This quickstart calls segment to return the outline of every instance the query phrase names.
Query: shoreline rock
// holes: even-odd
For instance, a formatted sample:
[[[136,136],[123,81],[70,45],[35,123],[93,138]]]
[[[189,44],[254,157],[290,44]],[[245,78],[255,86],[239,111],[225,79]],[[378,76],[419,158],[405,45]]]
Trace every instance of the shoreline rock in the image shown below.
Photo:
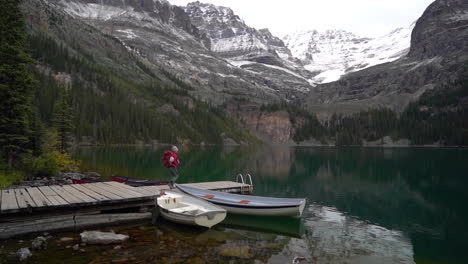
[[[105,244],[103,245],[121,243],[129,239],[129,236],[120,234],[116,234],[111,232],[89,231],[87,231],[80,234],[81,238],[81,241],[84,243],[93,245],[98,244]]]
[[[21,262],[32,256],[32,255],[31,251],[27,248],[20,248],[16,253],[16,255],[18,258],[20,262]]]
[[[45,237],[40,236],[36,238],[32,241],[31,248],[32,250],[36,250],[47,249],[47,241]]]

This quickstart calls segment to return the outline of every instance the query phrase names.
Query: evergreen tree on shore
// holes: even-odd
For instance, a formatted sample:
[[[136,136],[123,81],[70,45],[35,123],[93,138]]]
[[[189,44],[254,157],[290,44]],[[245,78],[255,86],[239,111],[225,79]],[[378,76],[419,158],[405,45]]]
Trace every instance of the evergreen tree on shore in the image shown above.
[[[73,110],[71,106],[69,93],[67,88],[63,86],[59,99],[56,103],[54,109],[54,125],[57,130],[59,139],[59,147],[58,145],[59,150],[62,154],[66,153],[71,144],[70,140],[72,136],[73,124]]]
[[[33,77],[29,70],[33,61],[26,52],[25,47],[26,35],[24,25],[23,16],[19,6],[21,1],[15,0],[1,0],[0,17],[0,150],[3,156],[11,167],[20,153],[28,152],[29,148],[28,143],[30,131],[29,120],[31,108],[31,99],[32,93],[35,87],[35,82]]]

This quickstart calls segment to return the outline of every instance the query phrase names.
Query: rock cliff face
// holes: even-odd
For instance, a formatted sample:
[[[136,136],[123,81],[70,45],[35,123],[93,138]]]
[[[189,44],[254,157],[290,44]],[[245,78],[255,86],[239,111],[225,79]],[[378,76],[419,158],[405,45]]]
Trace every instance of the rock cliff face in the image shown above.
[[[228,114],[234,118],[238,119],[245,128],[258,137],[266,142],[269,142],[275,144],[282,144],[291,143],[293,128],[290,118],[289,113],[285,111],[265,112],[260,110],[260,106],[251,104],[249,105],[244,105],[242,109],[238,109],[236,105],[228,105],[227,110]]]
[[[438,0],[429,6],[422,16],[417,22],[413,31],[410,51],[408,55],[393,62],[379,65],[360,71],[348,74],[339,81],[327,84],[319,85],[312,90],[303,102],[310,110],[320,113],[324,117],[334,112],[350,113],[376,107],[388,107],[401,112],[408,103],[420,97],[425,91],[439,87],[459,79],[463,69],[468,61],[468,2],[460,0]]]
[[[424,60],[431,59],[438,56],[445,58],[455,59],[457,61],[463,61],[467,60],[468,56],[467,52],[468,48],[468,2],[461,0],[437,0],[427,8],[423,15],[418,21],[412,35],[411,48],[408,57],[415,60]]]

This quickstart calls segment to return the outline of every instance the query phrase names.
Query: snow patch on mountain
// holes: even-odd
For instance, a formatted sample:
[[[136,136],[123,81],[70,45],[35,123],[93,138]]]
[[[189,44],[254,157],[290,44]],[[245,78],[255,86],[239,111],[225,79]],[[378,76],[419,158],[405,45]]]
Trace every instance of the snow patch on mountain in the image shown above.
[[[310,71],[320,73],[311,80],[316,83],[325,83],[338,80],[346,73],[357,71],[376,65],[396,60],[401,57],[406,55],[409,50],[411,39],[411,33],[415,23],[405,28],[398,28],[383,36],[376,38],[365,38],[343,30],[328,30],[324,32],[320,32],[315,30],[309,31],[300,31],[287,35],[283,38],[287,46],[295,57],[299,58],[303,63],[305,68]]]
[[[63,6],[64,11],[73,16],[80,17],[88,20],[92,22],[93,20],[104,21],[110,21],[114,20],[147,28],[151,28],[160,31],[166,32],[177,37],[182,40],[194,39],[194,37],[185,31],[175,26],[171,26],[171,19],[168,24],[161,21],[153,16],[154,14],[142,11],[135,11],[133,7],[129,6],[114,6],[103,4],[85,3],[74,1],[67,1],[63,0],[59,3]],[[138,36],[138,32],[133,31],[129,29],[120,29],[116,31],[125,34],[122,34],[127,40],[136,38]],[[153,0],[154,2],[169,3],[165,0]],[[156,12],[159,10],[153,10]]]
[[[130,29],[128,29],[122,30],[124,29],[120,29],[116,30],[117,32],[122,33],[125,38],[130,39],[134,39],[138,36]]]
[[[61,1],[65,8],[63,9],[69,14],[84,18],[91,19],[107,20],[126,14],[133,13],[139,16],[139,13],[133,12],[133,8],[129,7],[125,9],[118,7],[101,5],[92,3],[84,4],[79,2]]]
[[[250,49],[267,50],[268,47],[259,39],[249,34],[240,35],[234,36],[230,38],[212,39],[211,44],[212,51],[221,53],[223,52],[227,52],[239,50],[246,50]]]

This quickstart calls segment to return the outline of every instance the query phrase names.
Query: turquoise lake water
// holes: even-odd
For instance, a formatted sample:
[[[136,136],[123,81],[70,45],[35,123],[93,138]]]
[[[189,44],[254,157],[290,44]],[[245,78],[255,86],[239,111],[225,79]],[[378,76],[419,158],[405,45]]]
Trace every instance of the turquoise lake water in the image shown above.
[[[181,165],[179,183],[224,180],[235,180],[237,173],[250,173],[253,177],[254,195],[281,197],[307,197],[308,203],[301,220],[241,219],[228,218],[231,227],[249,230],[259,235],[268,234],[278,234],[289,239],[280,251],[269,257],[268,263],[279,263],[294,256],[302,256],[320,263],[468,263],[465,251],[468,239],[468,149],[407,148],[401,149],[361,148],[264,147],[181,147],[180,154]],[[143,178],[163,180],[169,179],[169,172],[162,165],[161,158],[165,147],[155,148],[93,148],[76,150],[75,156],[83,160],[83,166],[106,175],[117,174]]]
[[[160,219],[157,225],[139,224],[100,228],[130,235],[130,239],[119,250],[112,246],[81,246],[85,252],[73,251],[70,245],[57,242],[60,237],[72,237],[79,241],[79,232],[55,233],[49,239],[48,251],[33,251],[33,256],[25,263],[186,263],[191,264],[214,263],[267,263],[290,264],[295,257],[303,257],[307,263],[467,263],[466,248],[468,237],[468,149],[411,148],[407,149],[350,148],[272,147],[183,147],[179,149],[181,163],[179,183],[207,181],[234,180],[238,173],[249,173],[253,176],[254,195],[281,197],[306,197],[308,202],[301,218],[250,217],[229,215],[225,221],[210,230],[178,225]],[[169,171],[163,167],[161,159],[165,147],[156,148],[82,148],[75,150],[73,155],[82,160],[82,167],[109,176],[113,174],[160,180],[169,180]],[[17,263],[10,253],[30,244],[35,235],[0,241],[0,263]]]

